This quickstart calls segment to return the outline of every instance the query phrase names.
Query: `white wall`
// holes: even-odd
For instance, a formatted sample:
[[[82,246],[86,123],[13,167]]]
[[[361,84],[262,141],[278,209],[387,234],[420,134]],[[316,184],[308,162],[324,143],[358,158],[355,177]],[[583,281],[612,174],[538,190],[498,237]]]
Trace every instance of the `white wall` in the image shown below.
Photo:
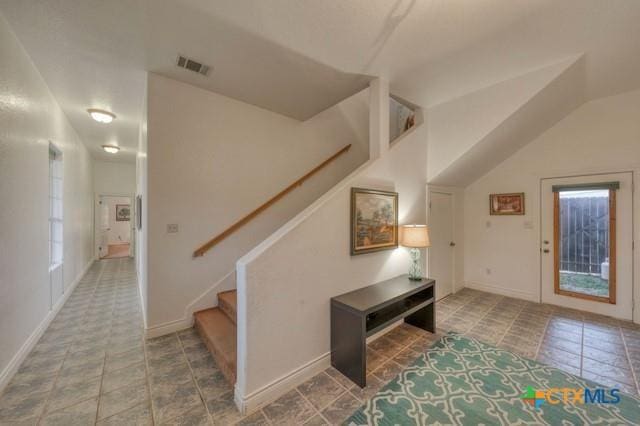
[[[377,133],[380,138],[381,156],[364,166],[280,229],[238,262],[238,379],[236,385],[236,398],[241,406],[250,409],[276,395],[288,385],[294,384],[315,368],[327,367],[330,347],[330,298],[337,295],[408,272],[409,263],[408,251],[404,248],[350,257],[350,188],[357,187],[394,190],[399,193],[399,224],[426,223],[426,166],[427,144],[425,126],[417,126],[403,135],[401,140],[388,149],[388,130]],[[378,102],[376,82],[372,86],[372,110]],[[388,109],[379,108],[380,116],[376,119],[388,122]]]
[[[537,301],[539,297],[540,275],[539,237],[540,233],[540,178],[557,177],[592,173],[636,170],[634,179],[639,180],[640,156],[640,91],[635,91],[586,103],[476,182],[468,186],[465,191],[465,280],[467,285]],[[488,216],[488,194],[502,192],[525,192],[526,202],[526,215],[506,217]],[[638,285],[638,250],[636,250],[636,322],[640,308],[640,289]],[[635,224],[640,223],[640,209],[635,196]],[[525,229],[525,222],[529,222],[533,228]],[[640,228],[636,226],[636,241]],[[487,268],[491,269],[490,275],[485,272]]]
[[[94,161],[94,190],[97,195],[133,195],[136,190],[136,165],[132,163],[116,162]]]
[[[572,58],[487,87],[448,102],[430,108],[427,112],[429,147],[428,166],[429,182],[444,185],[465,187],[490,170],[565,116],[583,102],[583,62],[578,58]]]
[[[52,310],[58,309],[63,299],[54,300],[52,307],[48,270],[49,263],[48,244],[49,186],[48,175],[48,146],[50,140],[62,151],[64,166],[64,284],[66,297],[92,261],[93,197],[92,161],[88,152],[69,123],[28,56],[9,28],[4,18],[0,15],[0,61],[2,68],[0,75],[0,197],[3,201],[0,214],[0,388],[5,384],[52,317]]]
[[[303,123],[266,110],[151,73],[148,89],[148,305],[148,335],[160,334],[185,325],[191,319],[190,304],[200,298],[204,307],[216,304],[216,292],[234,284],[235,261],[368,158],[368,104],[366,91],[356,95]],[[193,251],[349,143],[353,144],[351,150],[201,258],[192,258]],[[167,224],[179,224],[179,233],[166,232]]]

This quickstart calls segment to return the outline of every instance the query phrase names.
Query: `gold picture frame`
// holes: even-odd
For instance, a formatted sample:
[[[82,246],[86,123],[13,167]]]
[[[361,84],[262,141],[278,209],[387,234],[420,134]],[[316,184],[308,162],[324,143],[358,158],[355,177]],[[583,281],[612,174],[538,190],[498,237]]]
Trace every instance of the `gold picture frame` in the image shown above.
[[[394,192],[357,188],[351,188],[351,255],[356,255],[398,248],[398,193]]]
[[[525,193],[521,193],[512,193],[490,194],[489,198],[490,208],[490,215],[525,215]]]

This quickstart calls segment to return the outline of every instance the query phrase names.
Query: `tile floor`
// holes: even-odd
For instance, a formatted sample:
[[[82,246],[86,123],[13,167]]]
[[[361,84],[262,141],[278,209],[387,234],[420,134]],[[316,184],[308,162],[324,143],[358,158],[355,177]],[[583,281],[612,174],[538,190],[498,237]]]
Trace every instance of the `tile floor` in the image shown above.
[[[638,394],[638,376],[640,372],[640,327],[627,323],[576,311],[522,301],[467,289],[437,302],[438,334],[431,334],[407,325],[400,326],[370,344],[368,350],[368,386],[362,390],[331,367],[259,410],[243,418],[235,409],[232,387],[227,384],[199,337],[192,329],[145,341],[142,332],[142,321],[133,262],[127,258],[97,262],[82,280],[68,301],[0,397],[0,424],[119,425],[171,424],[176,425],[316,425],[339,424],[438,338],[441,333],[450,330],[464,333],[607,385],[615,385],[631,393]]]

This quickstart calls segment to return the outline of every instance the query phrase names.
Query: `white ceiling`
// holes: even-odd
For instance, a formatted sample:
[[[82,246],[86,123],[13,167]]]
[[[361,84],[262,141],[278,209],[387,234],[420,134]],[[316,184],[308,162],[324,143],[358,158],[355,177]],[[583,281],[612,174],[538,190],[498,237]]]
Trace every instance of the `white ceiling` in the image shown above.
[[[363,87],[371,76],[388,77],[395,92],[414,103],[427,107],[584,52],[588,98],[600,97],[640,87],[640,0],[365,0],[333,1],[305,0],[0,0],[0,8],[80,135],[98,158],[109,158],[98,149],[104,143],[117,142],[124,150],[117,158],[133,161],[145,89],[145,71],[153,71],[303,120]],[[176,53],[187,55],[214,67],[207,78],[174,67]],[[119,116],[109,127],[92,122],[85,111],[89,107],[109,109]]]

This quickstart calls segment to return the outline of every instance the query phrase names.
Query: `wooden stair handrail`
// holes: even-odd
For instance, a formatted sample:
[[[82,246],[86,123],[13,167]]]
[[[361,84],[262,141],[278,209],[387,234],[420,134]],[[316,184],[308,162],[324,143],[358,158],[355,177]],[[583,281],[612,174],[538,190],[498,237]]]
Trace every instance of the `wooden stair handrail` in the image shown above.
[[[309,172],[297,180],[280,192],[266,202],[222,232],[194,251],[193,256],[198,257],[202,256],[210,249],[230,235],[287,194],[294,189],[302,184],[313,175],[330,163],[342,154],[346,152],[351,148],[351,143],[341,149],[321,163]]]

